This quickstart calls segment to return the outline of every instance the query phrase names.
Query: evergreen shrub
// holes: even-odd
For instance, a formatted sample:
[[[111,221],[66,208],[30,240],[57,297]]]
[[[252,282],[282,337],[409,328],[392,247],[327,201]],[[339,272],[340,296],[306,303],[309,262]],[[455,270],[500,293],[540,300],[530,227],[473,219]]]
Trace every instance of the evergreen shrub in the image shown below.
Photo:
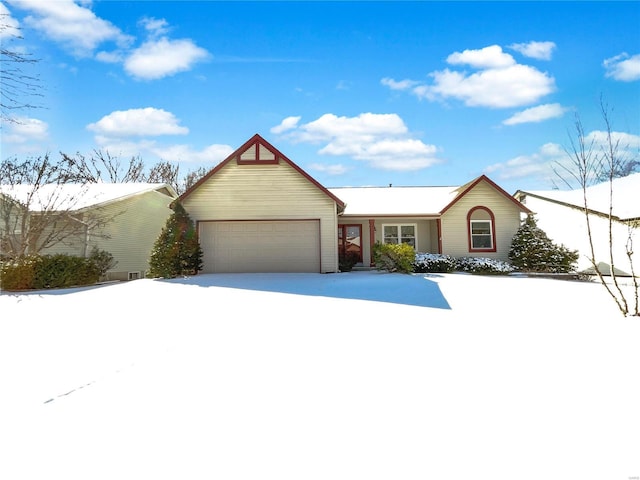
[[[46,255],[31,255],[4,262],[0,272],[0,288],[7,290],[20,290],[62,288],[95,284],[101,277],[101,267],[96,259],[113,258],[110,254],[103,251],[96,250],[92,257],[84,258],[64,254]]]
[[[99,273],[94,263],[89,259],[64,254],[42,255],[42,261],[36,264],[32,288],[36,289],[65,288],[69,287],[95,284],[99,279]]]
[[[579,256],[577,251],[569,249],[563,245],[556,245],[538,225],[534,215],[530,214],[524,220],[513,238],[509,254],[509,259],[516,269],[526,272],[557,273],[567,273],[575,271],[577,261]]]
[[[33,288],[35,273],[37,265],[43,260],[39,255],[33,255],[17,258],[19,259],[7,260],[4,262],[0,271],[0,288],[14,291],[27,290]]]
[[[150,268],[147,276],[151,278],[174,278],[180,276],[197,274],[202,268],[202,257],[203,253],[198,241],[197,236],[193,222],[181,204],[178,202],[174,204],[172,213],[154,244],[149,261]]]
[[[384,244],[377,242],[374,246],[373,252],[374,259],[377,269],[392,272],[410,273],[414,271],[415,249],[410,245],[405,243],[397,244]]]

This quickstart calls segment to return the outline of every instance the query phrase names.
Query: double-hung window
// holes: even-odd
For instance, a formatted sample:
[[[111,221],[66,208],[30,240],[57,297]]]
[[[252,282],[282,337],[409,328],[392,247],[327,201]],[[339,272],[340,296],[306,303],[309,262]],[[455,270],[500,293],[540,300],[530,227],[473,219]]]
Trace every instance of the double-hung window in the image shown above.
[[[416,248],[417,240],[417,224],[383,224],[383,243],[388,244],[390,243],[395,244],[405,243],[410,245],[414,248]]]
[[[495,240],[495,223],[493,213],[487,207],[475,207],[469,211],[468,218],[469,248],[470,252],[477,251],[493,252],[496,251]]]

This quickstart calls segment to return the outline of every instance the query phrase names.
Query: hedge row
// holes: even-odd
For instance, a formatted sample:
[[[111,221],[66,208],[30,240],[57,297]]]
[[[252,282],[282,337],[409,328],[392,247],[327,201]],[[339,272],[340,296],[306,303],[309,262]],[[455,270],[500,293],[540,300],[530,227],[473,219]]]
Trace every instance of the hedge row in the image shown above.
[[[108,252],[94,250],[89,258],[84,258],[62,254],[50,255],[31,255],[3,263],[0,269],[0,288],[7,290],[23,290],[61,288],[90,285],[97,283],[100,279],[113,264],[113,257]]]
[[[488,258],[466,257],[456,258],[448,255],[424,253],[416,253],[409,244],[375,244],[374,249],[374,260],[378,269],[392,272],[413,273],[447,273],[458,271],[480,274],[507,274],[512,272],[516,269],[507,262]]]

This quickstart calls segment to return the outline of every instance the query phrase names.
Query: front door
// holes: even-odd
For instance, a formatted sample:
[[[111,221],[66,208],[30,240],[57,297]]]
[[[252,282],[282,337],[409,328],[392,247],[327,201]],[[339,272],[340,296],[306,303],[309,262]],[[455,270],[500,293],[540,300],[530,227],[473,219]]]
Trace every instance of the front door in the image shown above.
[[[362,230],[361,225],[338,225],[338,238],[339,254],[344,257],[346,254],[355,253],[358,257],[358,262],[362,262]]]

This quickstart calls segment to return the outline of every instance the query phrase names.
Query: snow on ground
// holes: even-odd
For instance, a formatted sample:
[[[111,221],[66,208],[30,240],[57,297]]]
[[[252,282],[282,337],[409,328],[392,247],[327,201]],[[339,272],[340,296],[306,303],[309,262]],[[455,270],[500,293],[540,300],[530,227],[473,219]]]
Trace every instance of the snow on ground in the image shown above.
[[[144,280],[85,289],[0,295],[0,479],[402,479],[627,479],[640,475],[640,319],[623,317],[599,284],[523,277],[490,277],[459,274],[405,275],[376,272],[353,272],[346,274],[205,275],[168,281]]]

